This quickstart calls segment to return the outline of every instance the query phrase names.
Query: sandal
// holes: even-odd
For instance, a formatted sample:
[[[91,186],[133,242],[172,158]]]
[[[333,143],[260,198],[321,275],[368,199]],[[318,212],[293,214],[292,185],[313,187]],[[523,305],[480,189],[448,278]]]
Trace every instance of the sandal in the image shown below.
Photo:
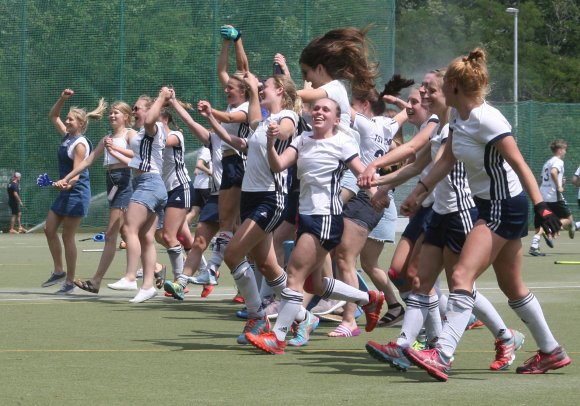
[[[89,280],[83,281],[85,280],[80,279],[76,279],[75,281],[74,279],[74,285],[83,290],[91,293],[98,294],[99,290],[99,289],[95,288],[91,281]]]
[[[396,303],[388,306],[388,311],[379,321],[378,325],[382,327],[388,327],[393,325],[403,319],[405,314],[405,310],[400,303]],[[391,311],[395,309],[400,309],[397,315]]]
[[[165,282],[166,272],[166,266],[162,264],[162,268],[159,272],[155,271],[154,273],[155,283],[157,289],[162,289]]]
[[[341,324],[340,324],[334,330],[329,333],[328,334],[329,337],[336,338],[346,338],[360,336],[361,332],[360,328],[356,328],[352,330],[351,330],[347,327]]]

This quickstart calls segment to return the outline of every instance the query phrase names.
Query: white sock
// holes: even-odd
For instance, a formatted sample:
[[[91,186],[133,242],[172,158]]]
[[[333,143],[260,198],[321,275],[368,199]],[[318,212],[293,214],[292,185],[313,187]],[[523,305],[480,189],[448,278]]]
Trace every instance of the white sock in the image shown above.
[[[429,302],[429,296],[416,293],[410,293],[405,301],[407,305],[399,337],[397,339],[396,343],[402,347],[409,347],[412,345],[420,331],[427,317]]]
[[[535,234],[532,240],[531,248],[538,249],[540,245],[541,238],[541,234]]]
[[[245,259],[236,267],[232,273],[233,278],[240,293],[243,297],[248,311],[248,318],[254,319],[263,318],[264,314],[261,297],[260,297],[253,270],[249,263]]]
[[[576,224],[576,228],[579,229],[580,229],[580,221],[575,223]]]
[[[365,305],[369,303],[369,296],[367,292],[364,292],[336,279],[325,277],[323,279],[323,289],[324,293],[321,297],[325,299],[343,300],[361,305]]]
[[[229,243],[233,236],[233,233],[229,231],[223,231],[218,233],[213,248],[208,265],[213,265],[216,270],[220,267],[223,261],[225,249]]]
[[[527,296],[521,299],[513,301],[507,301],[510,306],[527,326],[535,340],[540,350],[545,353],[551,353],[558,345],[558,343],[553,336],[545,319],[541,306],[533,293],[529,292]]]
[[[426,333],[428,342],[432,344],[436,343],[442,331],[442,321],[440,309],[438,295],[428,295],[428,311],[427,316],[425,322]]]
[[[442,291],[440,287],[440,279],[438,276],[435,283],[434,288],[438,297],[440,314],[444,316],[447,307],[447,303],[448,299],[447,297]]]
[[[448,305],[446,313],[446,322],[444,325],[438,341],[438,345],[442,353],[449,359],[452,357],[463,334],[470,318],[474,304],[475,299],[470,292],[463,290],[456,290],[449,295]]]
[[[495,338],[502,340],[508,340],[512,335],[505,323],[495,308],[484,295],[477,291],[474,291],[475,299],[473,311],[474,315],[485,324]]]
[[[287,274],[281,269],[280,268],[281,272],[282,272],[280,276],[272,281],[265,281],[267,282],[263,285],[266,285],[275,293],[277,297],[281,297],[282,291],[286,288],[287,280]]]
[[[302,293],[295,291],[289,288],[284,288],[281,293],[281,301],[278,316],[273,330],[276,336],[279,341],[284,341],[288,332],[289,332],[291,327],[302,307],[303,295]]]
[[[175,279],[183,273],[184,259],[182,253],[182,245],[177,245],[166,250],[170,261]]]

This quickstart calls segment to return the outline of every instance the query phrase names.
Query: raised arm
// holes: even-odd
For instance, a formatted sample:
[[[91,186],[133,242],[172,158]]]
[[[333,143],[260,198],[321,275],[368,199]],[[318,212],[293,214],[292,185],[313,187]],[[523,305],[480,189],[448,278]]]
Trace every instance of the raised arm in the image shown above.
[[[244,75],[244,82],[249,86],[250,92],[248,114],[248,118],[249,127],[254,131],[262,120],[262,115],[259,98],[258,91],[259,82],[257,78],[250,72],[246,72]]]
[[[74,91],[68,88],[63,90],[59,98],[56,102],[51,109],[49,113],[49,118],[52,123],[59,133],[63,136],[67,133],[66,128],[60,117],[60,113],[65,102],[67,100],[74,95]]]
[[[158,96],[147,113],[144,124],[145,130],[147,135],[152,136],[157,135],[157,131],[156,122],[158,121],[161,111],[164,106],[170,99],[172,94],[169,88],[164,86],[161,89]]]
[[[208,130],[200,124],[196,122],[182,104],[174,97],[170,98],[170,102],[175,111],[181,119],[198,139],[206,146],[210,144],[210,134]]]
[[[247,147],[246,140],[242,138],[229,134],[217,120],[213,113],[213,111],[209,102],[202,100],[200,100],[198,104],[198,112],[203,116],[207,118],[212,128],[217,135],[225,142],[234,148],[240,150],[245,150]]]

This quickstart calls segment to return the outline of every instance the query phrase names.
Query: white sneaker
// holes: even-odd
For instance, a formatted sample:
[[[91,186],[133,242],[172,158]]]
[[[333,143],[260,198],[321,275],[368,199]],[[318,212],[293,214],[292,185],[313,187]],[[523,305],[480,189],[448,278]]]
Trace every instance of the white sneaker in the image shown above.
[[[190,278],[189,279],[190,282],[194,284],[203,285],[217,285],[218,283],[215,273],[209,270],[211,269],[207,268],[206,269],[202,271],[200,270],[199,274]]]
[[[146,290],[144,289],[140,289],[136,296],[134,298],[129,301],[132,303],[141,303],[154,297],[157,295],[157,290],[155,287],[151,287],[151,288]]]
[[[106,285],[111,289],[116,290],[123,290],[127,291],[138,290],[137,282],[135,281],[129,281],[125,278],[123,277],[118,281],[114,283]]]

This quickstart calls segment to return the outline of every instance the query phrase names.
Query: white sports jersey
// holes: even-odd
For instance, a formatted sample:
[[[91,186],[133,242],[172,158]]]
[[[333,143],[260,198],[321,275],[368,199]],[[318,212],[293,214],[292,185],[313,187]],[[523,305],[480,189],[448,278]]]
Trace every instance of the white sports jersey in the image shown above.
[[[382,127],[378,125],[374,118],[370,119],[358,112],[355,116],[353,123],[353,129],[360,134],[360,141],[359,145],[360,149],[360,156],[362,163],[366,166],[379,157],[384,155],[389,150],[386,148],[385,135]]]
[[[437,184],[433,192],[434,200],[433,207],[433,211],[442,215],[468,209],[475,206],[467,180],[464,165],[461,161],[457,161],[450,173]],[[432,163],[434,163],[438,152],[447,140],[449,131],[449,126],[447,123],[439,132],[439,125],[430,137]]]
[[[163,163],[163,152],[166,140],[166,135],[163,123],[157,121],[156,125],[157,133],[153,136],[146,135],[145,128],[141,128],[137,134],[132,139],[129,145],[134,154],[128,166],[146,172],[161,174]]]
[[[358,155],[358,146],[352,137],[339,130],[335,136],[325,139],[314,139],[311,132],[305,132],[291,143],[291,147],[296,149],[298,153],[297,168],[297,175],[300,181],[299,213],[309,215],[338,215],[342,213],[342,202],[340,198],[340,179],[347,168],[346,164]]]
[[[419,131],[423,129],[430,123],[435,123],[439,126],[439,119],[437,115],[433,114],[420,126]],[[434,191],[432,191],[422,203],[422,207],[428,207],[433,204],[435,200]],[[422,178],[426,176],[430,171],[433,165],[433,161],[424,168],[419,178]]]
[[[395,136],[400,127],[398,122],[393,118],[385,116],[376,116],[371,119],[382,131],[384,141],[385,145],[385,154],[389,151]]]
[[[575,176],[580,177],[580,165],[575,173]],[[580,190],[579,188],[578,196],[578,200],[580,200]]]
[[[170,131],[167,136],[173,135],[179,139],[179,146],[172,146],[166,145],[163,152],[163,170],[162,175],[167,191],[170,191],[179,186],[186,185],[191,181],[184,161],[185,153],[184,137],[180,131]]]
[[[242,123],[221,123],[222,127],[226,130],[228,134],[242,138],[246,138],[249,132],[249,127],[247,121]],[[247,101],[234,108],[229,104],[226,110],[226,113],[232,113],[236,112],[241,111],[245,112],[247,118],[249,103]],[[223,141],[222,146],[222,151],[231,150],[235,150],[239,155],[239,151],[232,147]]]
[[[128,144],[127,135],[131,128],[126,128],[125,132],[122,137],[112,138],[113,144],[121,148],[126,149],[128,148]],[[106,147],[104,149],[104,153],[103,166],[107,166],[122,163],[117,158],[110,154]]]
[[[516,174],[494,146],[495,142],[506,136],[511,136],[511,126],[502,114],[495,108],[486,102],[471,111],[467,120],[462,120],[456,110],[452,108],[450,120],[450,129],[453,135],[453,153],[457,159],[464,162],[473,196],[488,200],[501,200],[519,195],[523,190],[520,182]]]
[[[544,165],[542,171],[542,180],[540,188],[540,191],[545,202],[554,202],[558,201],[557,185],[553,182],[551,174],[552,167],[558,170],[558,181],[561,186],[564,174],[564,164],[563,160],[553,155]]]
[[[209,181],[210,177],[205,171],[197,170],[195,177],[193,181],[193,185],[195,189],[209,189]],[[202,160],[210,170],[212,166],[211,163],[211,153],[208,147],[202,146],[198,151],[196,159],[196,165],[198,160]]]
[[[350,129],[351,115],[350,100],[348,90],[350,88],[348,81],[342,80],[334,80],[330,82],[320,87],[320,88],[325,90],[327,97],[335,101],[341,109],[340,124],[340,129],[349,135]]]
[[[210,135],[210,141],[207,147],[210,149],[211,155],[212,175],[210,185],[211,195],[219,195],[219,190],[221,185],[223,169],[222,164],[222,141],[220,137],[216,134],[212,132]]]
[[[276,191],[282,193],[287,193],[287,187],[286,183],[287,171],[285,170],[279,173],[272,173],[268,162],[266,146],[267,142],[267,130],[270,121],[276,121],[279,125],[282,120],[288,119],[292,120],[295,126],[298,124],[298,117],[296,113],[290,110],[283,110],[278,113],[272,114],[266,119],[260,122],[255,130],[247,138],[247,144],[248,146],[246,168],[242,184],[242,191],[249,192],[253,192]],[[291,144],[293,136],[284,141],[278,140],[275,141],[275,148],[279,155]]]

